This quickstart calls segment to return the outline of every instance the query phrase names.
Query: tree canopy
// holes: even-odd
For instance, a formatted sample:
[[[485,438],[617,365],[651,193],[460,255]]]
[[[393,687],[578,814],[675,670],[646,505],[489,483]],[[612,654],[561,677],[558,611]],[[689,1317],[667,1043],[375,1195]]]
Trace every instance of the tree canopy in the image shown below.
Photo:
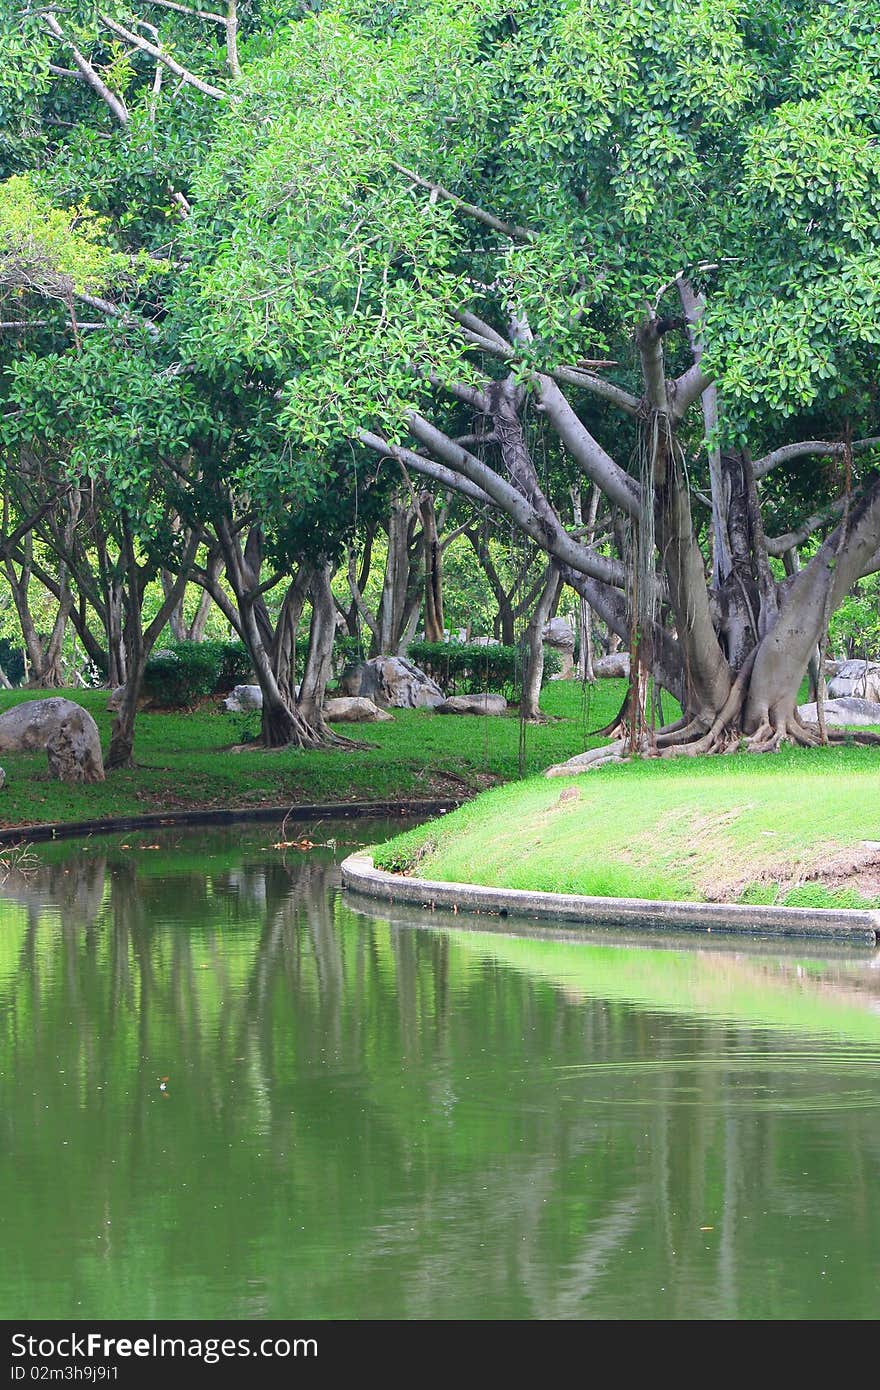
[[[639,667],[679,695],[688,737],[668,737],[696,752],[746,734],[756,748],[790,737],[811,741],[794,708],[805,666],[847,590],[880,565],[877,398],[880,42],[868,0],[637,0],[623,7],[606,0],[348,0],[318,7],[275,0],[231,0],[205,11],[167,0],[79,4],[7,14],[0,29],[5,119],[0,192],[0,283],[16,307],[0,343],[5,371],[4,445],[52,456],[77,484],[100,475],[117,505],[155,531],[155,505],[177,511],[169,564],[225,521],[231,542],[259,517],[259,554],[306,559],[316,575],[339,557],[380,477],[453,493],[484,516],[500,514],[548,556],[551,565],[633,649]],[[597,541],[566,508],[585,485],[598,489],[611,520]]]

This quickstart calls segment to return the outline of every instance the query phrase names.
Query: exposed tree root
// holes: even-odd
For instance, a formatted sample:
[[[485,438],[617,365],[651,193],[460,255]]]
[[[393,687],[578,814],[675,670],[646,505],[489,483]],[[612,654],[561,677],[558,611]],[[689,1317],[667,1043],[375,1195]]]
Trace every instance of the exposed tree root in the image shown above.
[[[864,729],[842,728],[827,728],[827,735],[829,742],[838,743],[853,743],[863,746],[880,746],[880,735]]]
[[[629,760],[625,753],[626,745],[625,740],[620,739],[612,743],[580,754],[565,763],[553,766],[547,769],[544,774],[547,778],[576,775],[613,762],[625,762]]]
[[[656,748],[662,754],[662,750],[686,743],[694,737],[700,738],[707,732],[707,724],[705,718],[696,718],[689,720],[682,719],[662,728],[656,732],[655,739]]]

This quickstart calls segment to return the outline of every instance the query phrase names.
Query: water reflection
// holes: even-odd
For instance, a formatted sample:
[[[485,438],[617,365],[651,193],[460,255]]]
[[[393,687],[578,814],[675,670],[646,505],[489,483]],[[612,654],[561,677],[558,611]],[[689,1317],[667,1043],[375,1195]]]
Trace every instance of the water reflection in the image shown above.
[[[53,849],[36,874],[6,881],[0,920],[0,1314],[69,1317],[873,1317],[880,1154],[880,972],[865,951],[818,958],[793,950],[667,948],[605,937],[593,943],[498,931],[459,932],[415,918],[357,911],[342,898],[331,852],[273,852],[268,831],[94,843],[83,851]]]

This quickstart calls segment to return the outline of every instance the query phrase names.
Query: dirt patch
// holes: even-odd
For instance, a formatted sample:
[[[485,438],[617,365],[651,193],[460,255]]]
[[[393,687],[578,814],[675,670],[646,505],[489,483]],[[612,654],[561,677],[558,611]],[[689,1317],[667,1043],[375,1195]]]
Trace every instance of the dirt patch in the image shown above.
[[[795,865],[778,862],[761,865],[760,860],[753,860],[749,873],[741,872],[734,877],[726,876],[723,882],[715,882],[704,894],[707,901],[736,901],[748,888],[775,884],[780,902],[792,890],[810,883],[817,884],[835,892],[849,890],[867,900],[880,900],[880,841],[862,841],[850,846],[833,845],[817,846],[810,852],[810,862]]]
[[[867,899],[880,899],[880,841],[862,841],[855,845],[843,848],[823,859],[802,877],[804,881],[819,882],[834,890],[851,889]]]

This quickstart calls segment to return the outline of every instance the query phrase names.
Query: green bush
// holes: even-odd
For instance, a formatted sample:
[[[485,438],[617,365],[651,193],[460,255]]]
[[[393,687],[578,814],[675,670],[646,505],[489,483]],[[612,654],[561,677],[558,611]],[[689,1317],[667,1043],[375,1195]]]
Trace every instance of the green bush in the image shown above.
[[[146,667],[144,692],[158,706],[171,709],[189,708],[203,698],[214,693],[228,693],[235,685],[249,683],[254,680],[251,660],[245,645],[239,641],[206,640],[199,643],[189,642],[179,643],[150,658]],[[350,637],[337,638],[335,650],[342,662],[360,652],[357,640]],[[302,672],[308,648],[308,634],[303,634],[296,642],[297,669]]]
[[[214,643],[182,643],[154,655],[147,661],[144,683],[144,693],[156,704],[164,708],[186,708],[205,696],[212,694],[216,688],[221,658]]]
[[[220,693],[227,693],[236,685],[252,682],[253,676],[251,659],[246,646],[240,641],[206,641],[199,645],[216,653],[217,665],[217,674],[213,691]]]
[[[164,708],[188,708],[206,696],[231,690],[236,685],[251,680],[251,661],[244,643],[207,640],[201,643],[191,642],[180,643],[154,655],[148,660],[145,673],[144,692],[156,704]]]
[[[487,690],[504,694],[510,700],[518,699],[521,691],[525,655],[522,646],[510,645],[485,646],[477,644],[412,642],[408,650],[408,657],[435,679],[448,694],[462,694],[479,692]],[[556,650],[546,648],[542,684],[561,669],[561,662]]]

